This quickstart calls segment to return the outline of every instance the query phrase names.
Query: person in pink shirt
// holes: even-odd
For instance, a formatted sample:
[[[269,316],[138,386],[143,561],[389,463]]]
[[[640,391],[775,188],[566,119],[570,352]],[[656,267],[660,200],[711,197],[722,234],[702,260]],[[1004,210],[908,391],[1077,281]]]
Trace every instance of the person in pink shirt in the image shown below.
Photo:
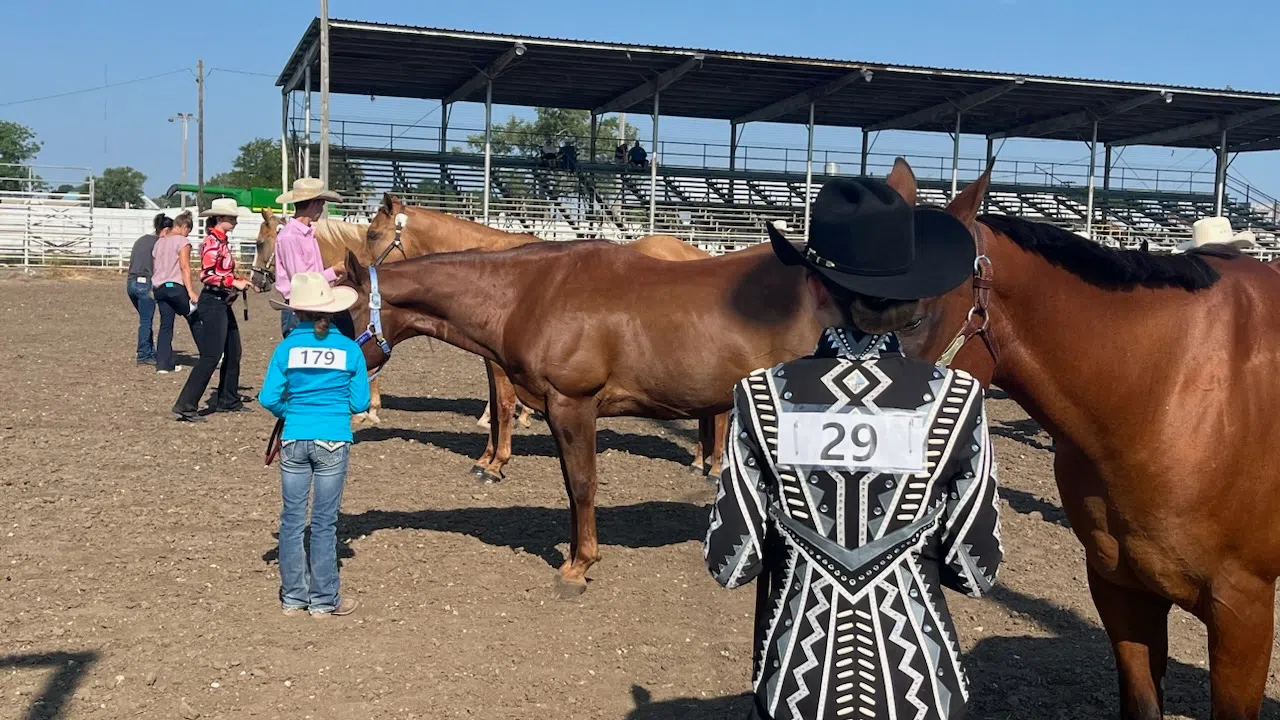
[[[326,202],[342,200],[337,193],[327,189],[318,178],[299,178],[294,182],[292,190],[281,195],[276,200],[283,206],[292,203],[295,207],[294,214],[278,232],[275,249],[275,286],[287,303],[291,297],[291,277],[302,272],[316,272],[322,274],[332,287],[340,280],[345,270],[340,262],[328,268],[323,266],[320,248],[315,236],[313,224],[324,215]],[[281,324],[282,336],[287,337],[298,321],[292,310],[286,308],[281,310]]]

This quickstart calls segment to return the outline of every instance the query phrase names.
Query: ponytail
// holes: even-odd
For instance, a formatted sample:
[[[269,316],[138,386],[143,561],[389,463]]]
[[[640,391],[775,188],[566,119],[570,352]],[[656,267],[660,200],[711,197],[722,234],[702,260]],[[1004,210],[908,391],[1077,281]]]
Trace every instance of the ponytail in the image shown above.
[[[165,230],[173,227],[174,223],[173,219],[169,218],[165,213],[158,213],[153,219],[153,225],[155,234],[158,235]]]
[[[314,335],[318,340],[322,340],[326,338],[330,330],[331,324],[331,315],[327,313],[314,313],[300,310],[294,312],[300,322],[312,322],[314,325]]]

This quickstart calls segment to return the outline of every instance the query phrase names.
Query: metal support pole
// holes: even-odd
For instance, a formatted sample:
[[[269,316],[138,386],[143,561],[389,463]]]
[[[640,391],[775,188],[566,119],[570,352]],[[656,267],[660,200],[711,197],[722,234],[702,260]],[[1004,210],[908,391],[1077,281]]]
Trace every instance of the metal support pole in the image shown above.
[[[1222,216],[1224,211],[1225,188],[1228,163],[1227,156],[1227,132],[1225,128],[1220,132],[1220,141],[1218,149],[1217,167],[1215,177],[1215,216]]]
[[[655,91],[653,99],[653,123],[652,142],[653,146],[650,158],[651,171],[650,176],[650,201],[649,224],[649,235],[654,234],[656,218],[656,194],[659,141],[659,92]]]
[[[282,92],[282,126],[280,154],[281,166],[281,193],[288,192],[289,188],[288,147],[288,128],[289,92]],[[283,212],[287,209],[283,203],[280,210]]]
[[[329,187],[329,102],[330,80],[330,44],[328,14],[328,0],[320,0],[321,9],[320,32],[320,71],[321,115],[320,138],[320,178],[325,188]]]
[[[806,173],[804,201],[804,234],[807,239],[810,225],[810,212],[812,189],[812,171],[814,136],[815,104],[810,102],[809,109],[806,166]]]
[[[1105,216],[1109,201],[1110,184],[1112,163],[1112,147],[1106,144],[1104,154],[1104,169],[1102,191],[1103,189],[1103,196],[1101,200],[1103,216]]]
[[[490,218],[491,170],[491,136],[492,124],[491,120],[492,100],[492,78],[486,81],[485,120],[485,141],[482,208],[484,224],[488,225]]]
[[[738,146],[738,135],[739,131],[736,123],[731,122],[730,129],[730,137],[728,167],[731,173],[735,171],[736,167],[736,158]],[[736,203],[736,183],[731,175],[729,182],[729,201],[731,204]],[[710,185],[710,179],[707,184]]]
[[[198,167],[197,214],[204,209],[204,111],[204,85],[203,62],[201,58],[197,65],[198,106],[197,151],[198,157],[197,161]]]
[[[1092,129],[1092,138],[1090,142],[1090,157],[1088,178],[1087,201],[1086,235],[1093,240],[1094,203],[1096,168],[1096,148],[1098,129],[1098,122],[1095,118]]]
[[[988,168],[992,168],[994,161],[994,139],[988,135],[987,139],[986,158],[986,165],[983,169],[984,171]],[[986,213],[990,212],[990,193],[988,192],[983,199],[983,212]]]
[[[599,118],[596,114],[592,113],[590,117],[589,161],[595,164],[597,151],[597,138],[599,122]]]
[[[861,155],[860,172],[860,177],[867,177],[867,172],[869,149],[869,132],[863,128],[862,133]]]
[[[953,162],[950,199],[954,200],[958,191],[958,165],[960,149],[960,134],[962,113],[957,112],[953,149]]]
[[[442,156],[446,151],[448,126],[452,105],[445,103],[442,99],[441,104],[441,123],[439,139],[439,152]],[[447,191],[448,166],[442,161],[439,166],[440,175],[439,186],[439,192],[444,195]]]
[[[304,133],[303,176],[310,178],[311,174],[310,151],[312,134],[311,125],[311,107],[312,91],[310,66],[308,65],[304,71],[305,92],[304,107]]]

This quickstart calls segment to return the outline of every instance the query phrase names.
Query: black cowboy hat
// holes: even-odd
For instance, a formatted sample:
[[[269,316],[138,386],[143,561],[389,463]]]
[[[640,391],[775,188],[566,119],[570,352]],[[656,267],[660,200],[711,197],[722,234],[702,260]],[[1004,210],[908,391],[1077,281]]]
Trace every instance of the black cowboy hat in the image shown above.
[[[776,256],[786,265],[805,265],[839,287],[867,296],[895,300],[911,300],[940,296],[961,284],[971,275],[976,253],[973,237],[963,223],[943,210],[910,207],[899,193],[882,181],[867,178],[835,178],[825,183],[812,204],[808,243],[803,251],[795,247],[773,224],[766,225]]]

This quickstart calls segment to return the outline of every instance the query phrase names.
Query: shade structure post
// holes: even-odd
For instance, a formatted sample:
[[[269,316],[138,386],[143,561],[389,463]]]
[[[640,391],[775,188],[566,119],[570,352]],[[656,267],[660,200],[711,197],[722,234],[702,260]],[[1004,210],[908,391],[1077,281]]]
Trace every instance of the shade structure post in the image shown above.
[[[1096,147],[1098,131],[1098,121],[1094,120],[1092,128],[1092,137],[1090,143],[1090,158],[1088,175],[1086,233],[1090,239],[1093,239],[1094,205],[1096,168]]]
[[[446,148],[449,117],[451,109],[451,104],[441,100],[441,123],[438,147],[441,155],[446,152]],[[448,169],[442,158],[439,168],[439,193],[443,195],[446,192],[448,176]]]
[[[311,99],[312,91],[310,66],[308,65],[304,72],[305,91],[304,96],[304,157],[303,175],[311,178],[310,148],[312,144],[311,117]]]
[[[483,222],[488,226],[490,219],[491,171],[492,173],[491,160],[492,110],[492,78],[486,81],[485,120],[485,141],[482,208]]]
[[[955,132],[953,142],[953,161],[951,183],[950,199],[954,200],[957,195],[958,189],[958,167],[960,148],[960,134],[962,114],[958,111],[956,117]]]
[[[282,92],[282,117],[280,150],[281,170],[281,193],[289,191],[288,146],[288,136],[289,92]],[[281,209],[283,213],[286,208],[282,202]]]
[[[1217,152],[1217,164],[1215,176],[1215,216],[1222,216],[1224,211],[1225,189],[1228,164],[1227,151],[1227,132],[1225,128],[1220,132],[1220,140]]]
[[[994,159],[994,138],[987,136],[986,143],[987,143],[986,152],[986,164],[983,170],[993,167]],[[983,213],[990,212],[990,192],[983,197]]]
[[[806,173],[804,201],[804,231],[806,239],[809,233],[810,219],[810,211],[812,191],[812,173],[814,138],[815,104],[810,102],[809,108],[806,165]]]
[[[593,113],[590,117],[589,159],[589,163],[595,163],[597,152],[597,138],[599,123],[599,116]]]
[[[320,130],[320,178],[325,188],[329,187],[329,156],[330,152],[329,143],[329,102],[330,80],[330,38],[328,16],[328,0],[321,0],[321,11],[320,32],[321,36],[320,53],[320,91],[321,95],[320,102],[321,123]]]
[[[869,134],[867,130],[863,128],[862,133],[861,155],[860,170],[860,176],[865,177],[867,176],[867,171],[869,151]]]
[[[650,161],[650,194],[649,223],[648,230],[650,235],[654,234],[656,222],[656,197],[659,132],[659,98],[660,92],[655,91],[653,98],[653,135],[652,142],[653,146]]]

